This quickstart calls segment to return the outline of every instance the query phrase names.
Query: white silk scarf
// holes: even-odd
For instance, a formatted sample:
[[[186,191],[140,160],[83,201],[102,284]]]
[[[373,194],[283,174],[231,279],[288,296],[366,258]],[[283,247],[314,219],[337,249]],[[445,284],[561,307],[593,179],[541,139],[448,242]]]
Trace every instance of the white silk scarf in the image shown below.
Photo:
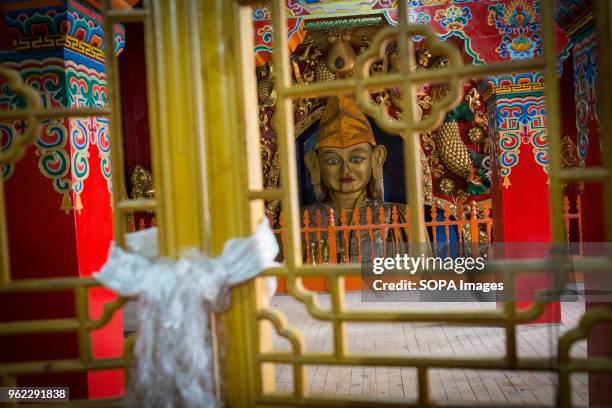
[[[153,228],[128,234],[126,238],[127,251],[112,244],[107,261],[100,272],[93,275],[102,284],[123,296],[138,295],[138,333],[134,349],[135,364],[133,368],[126,398],[126,406],[163,407],[217,407],[222,405],[215,395],[213,351],[209,320],[209,312],[223,312],[229,305],[231,287],[257,276],[262,270],[279,265],[274,261],[279,251],[278,243],[265,219],[251,237],[228,240],[220,257],[211,258],[194,249],[187,251],[177,260],[158,257],[157,229]],[[269,295],[274,295],[276,283],[275,278],[269,278]]]

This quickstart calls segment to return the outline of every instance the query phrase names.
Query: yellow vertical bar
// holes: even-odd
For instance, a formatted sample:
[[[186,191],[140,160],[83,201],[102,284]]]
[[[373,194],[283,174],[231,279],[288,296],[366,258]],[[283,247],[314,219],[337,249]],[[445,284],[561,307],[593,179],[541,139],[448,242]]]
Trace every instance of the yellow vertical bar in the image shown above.
[[[192,65],[190,70],[191,76],[194,106],[194,121],[193,125],[196,130],[197,139],[196,164],[198,170],[195,174],[197,177],[197,184],[203,186],[198,197],[201,216],[200,229],[200,246],[203,251],[210,252],[210,221],[207,190],[207,182],[208,172],[204,158],[206,153],[206,144],[204,116],[204,86],[202,76],[202,64],[199,26],[199,7],[198,2],[188,1],[187,4],[189,8],[190,25],[194,28],[187,33],[190,35],[190,52],[192,55]]]
[[[122,130],[121,96],[119,86],[119,80],[117,60],[114,50],[114,32],[112,23],[106,14],[112,7],[110,0],[103,0],[103,20],[102,24],[104,33],[105,68],[107,96],[108,98],[108,107],[110,111],[109,121],[110,143],[112,172],[111,177],[113,189],[112,194],[113,207],[115,210],[113,220],[115,242],[120,246],[124,246],[124,238],[126,227],[126,220],[124,217],[124,210],[118,207],[117,203],[125,197],[124,164],[124,158]]]
[[[515,367],[517,359],[516,340],[516,305],[515,301],[516,293],[514,274],[504,270],[503,275],[504,289],[503,293],[504,299],[505,328],[506,346],[506,358],[510,366]]]
[[[405,169],[405,181],[410,217],[409,223],[410,239],[411,243],[426,243],[428,240],[425,234],[424,219],[422,177],[419,136],[418,132],[414,132],[414,121],[416,117],[416,85],[411,84],[410,79],[411,72],[415,65],[414,47],[411,39],[405,34],[408,23],[408,2],[400,1],[399,6],[400,17],[399,22],[399,28],[400,36],[398,40],[398,45],[400,60],[400,72],[403,78],[402,94],[403,92],[402,107],[406,124],[406,129],[403,135],[403,146]]]
[[[202,87],[200,70],[193,70],[200,65],[199,45],[193,37],[193,31],[198,33],[200,28],[198,19],[192,17],[193,11],[186,0],[173,0],[169,1],[153,0],[151,10],[153,33],[147,32],[147,37],[153,37],[155,50],[154,61],[154,78],[147,88],[154,87],[157,100],[153,101],[156,105],[151,109],[157,121],[152,128],[157,127],[155,135],[157,140],[155,156],[160,159],[158,165],[162,186],[162,204],[166,229],[164,236],[166,253],[170,256],[178,256],[183,249],[194,246],[201,247],[203,240],[202,236],[204,212],[202,201],[205,191],[202,175],[200,149],[204,136],[202,126],[202,112],[195,108],[202,105],[198,98],[202,92],[195,88]]]
[[[428,406],[430,405],[429,388],[427,367],[417,367],[418,385],[418,405],[421,407]]]
[[[560,95],[558,79],[556,70],[557,62],[556,41],[554,27],[554,2],[544,1],[541,3],[542,11],[544,50],[544,56],[546,64],[544,72],[547,124],[548,153],[549,161],[549,179],[550,215],[553,243],[563,244],[565,240],[565,232],[563,216],[563,199],[562,182],[558,176],[561,169],[560,113]],[[569,378],[566,370],[562,367],[558,372],[558,386],[556,390],[557,406],[562,407],[571,406],[571,397],[569,393]]]
[[[200,73],[203,77],[203,103],[206,162],[210,218],[210,247],[213,254],[220,253],[226,240],[252,233],[253,222],[259,221],[263,215],[261,203],[250,206],[246,193],[249,187],[260,189],[262,181],[260,162],[251,158],[259,156],[259,140],[255,83],[255,69],[253,65],[252,27],[250,6],[219,0],[208,0],[198,3],[197,15],[200,22],[199,38],[202,59]],[[239,286],[232,291],[232,302],[230,310],[223,316],[224,341],[226,350],[224,365],[225,401],[229,407],[252,407],[262,390],[273,389],[273,370],[262,369],[256,360],[257,347],[266,348],[269,337],[265,330],[258,330],[254,313],[258,305],[265,301],[266,292],[262,289],[263,280]],[[248,161],[244,160],[247,155],[247,151],[251,152]]]
[[[286,35],[287,29],[285,14],[285,1],[274,0],[272,9],[273,15],[273,34],[274,42],[273,59],[276,76],[275,86],[277,94],[276,109],[278,128],[277,134],[278,140],[278,150],[280,157],[280,166],[281,188],[283,196],[282,203],[282,209],[285,215],[285,262],[290,269],[302,265],[302,258],[299,229],[300,225],[298,192],[297,185],[297,171],[295,159],[295,148],[293,122],[293,114],[291,100],[285,96],[285,90],[291,86],[289,63],[290,59]]]
[[[239,47],[240,85],[242,105],[244,109],[242,113],[243,128],[238,132],[246,138],[244,146],[246,151],[241,154],[247,156],[246,183],[241,186],[242,194],[248,191],[263,190],[263,175],[261,157],[261,149],[259,119],[256,106],[257,99],[257,86],[255,74],[256,70],[253,54],[254,44],[252,18],[252,9],[247,6],[240,6],[238,13],[238,29]],[[257,396],[275,391],[275,372],[273,364],[261,364],[261,370],[257,370],[253,383]],[[255,351],[272,351],[272,332],[273,328],[269,321],[264,320],[255,325],[256,332],[253,345],[247,345]],[[256,310],[269,307],[269,299],[271,295],[265,279],[256,279],[254,283],[254,306]],[[264,200],[253,200],[249,202],[250,210],[250,228],[254,230],[264,218]],[[245,170],[241,169],[244,175]]]
[[[172,209],[172,202],[167,199],[165,186],[170,184],[169,176],[162,171],[162,163],[164,159],[169,160],[167,151],[161,148],[167,140],[162,141],[160,137],[160,128],[166,128],[166,123],[160,120],[159,110],[165,106],[165,101],[159,99],[156,81],[159,62],[156,57],[157,47],[161,46],[161,39],[157,38],[154,28],[154,20],[151,9],[151,0],[143,0],[143,8],[150,11],[144,21],[145,51],[147,86],[147,94],[149,125],[153,178],[155,184],[156,198],[158,204],[155,215],[158,228],[158,241],[159,253],[164,256],[168,255],[169,244],[168,235],[173,236],[173,234],[166,234],[168,230],[173,231],[173,226],[166,222],[165,214]]]
[[[549,178],[550,216],[553,242],[560,244],[564,242],[565,237],[563,217],[562,183],[558,176],[561,166],[560,133],[560,96],[557,73],[557,61],[556,42],[554,25],[553,2],[543,0],[541,4],[542,10],[542,20],[544,47],[544,57],[546,65],[544,73],[547,125],[549,168]]]
[[[87,328],[87,324],[89,316],[89,308],[87,288],[83,286],[80,286],[75,289],[74,294],[75,298],[76,318],[79,323],[78,336],[79,358],[82,363],[86,365],[91,361],[92,357],[91,348],[90,333]]]
[[[4,181],[0,175],[0,284],[7,283],[11,280],[8,236],[6,217],[4,186]]]
[[[211,333],[212,345],[213,372],[215,387],[215,395],[218,399],[222,398],[221,391],[221,369],[219,360],[220,354],[219,347],[217,314],[213,313],[208,313],[209,327]],[[210,253],[210,240],[211,236],[210,231],[210,214],[208,206],[208,197],[204,188],[200,193],[202,205],[202,215],[201,232],[202,240],[200,244],[200,249],[205,252]],[[204,86],[201,75],[197,74],[193,76],[194,103],[196,112],[204,112]],[[192,48],[195,54],[193,61],[193,71],[197,73],[202,72],[202,59],[200,47],[200,34],[199,30],[191,30],[191,40],[194,45]],[[208,170],[206,167],[206,161],[202,160],[206,155],[206,137],[200,137],[198,145],[198,154],[200,158],[197,164],[199,168],[200,180],[198,184],[203,185],[208,176]],[[192,27],[198,27],[199,20],[198,7],[197,2],[189,2],[191,22]],[[206,134],[203,114],[197,114],[195,126],[199,129],[198,133],[202,135]]]
[[[344,312],[345,300],[344,277],[338,276],[332,276],[330,279],[332,283],[331,287],[332,305],[332,311],[334,316],[337,316]],[[339,359],[344,357],[347,352],[347,343],[344,320],[343,321],[336,317],[333,321],[334,347],[334,356]]]
[[[272,14],[273,18],[273,37],[274,41],[273,60],[276,76],[275,87],[277,95],[276,105],[278,152],[280,160],[280,174],[282,195],[281,206],[285,216],[284,260],[290,271],[302,265],[299,206],[297,183],[297,168],[295,160],[295,148],[293,122],[292,100],[285,95],[285,90],[291,86],[289,63],[290,59],[286,34],[287,30],[284,1],[273,0]],[[301,399],[307,391],[306,382],[307,373],[305,367],[301,364],[293,364],[294,382],[294,394],[297,399]],[[291,277],[287,280],[288,285],[295,285],[296,279]]]

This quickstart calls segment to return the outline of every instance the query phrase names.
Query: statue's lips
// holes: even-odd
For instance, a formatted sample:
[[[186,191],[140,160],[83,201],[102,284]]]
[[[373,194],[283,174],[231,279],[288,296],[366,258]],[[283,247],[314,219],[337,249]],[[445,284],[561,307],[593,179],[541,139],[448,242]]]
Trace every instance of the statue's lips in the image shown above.
[[[344,176],[346,177],[342,177],[338,180],[342,183],[351,183],[355,181],[355,179],[353,177],[349,176]]]

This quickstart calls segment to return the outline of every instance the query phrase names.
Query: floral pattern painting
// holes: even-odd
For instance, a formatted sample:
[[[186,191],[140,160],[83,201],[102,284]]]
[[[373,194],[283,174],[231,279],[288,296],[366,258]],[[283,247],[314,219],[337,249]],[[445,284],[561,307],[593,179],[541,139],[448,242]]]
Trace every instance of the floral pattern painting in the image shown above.
[[[527,59],[542,55],[542,39],[540,33],[541,29],[539,3],[537,0],[532,3],[525,0],[514,0],[508,4],[498,4],[489,6],[488,24],[496,26],[502,36],[501,42],[495,50],[504,59],[520,60]]]

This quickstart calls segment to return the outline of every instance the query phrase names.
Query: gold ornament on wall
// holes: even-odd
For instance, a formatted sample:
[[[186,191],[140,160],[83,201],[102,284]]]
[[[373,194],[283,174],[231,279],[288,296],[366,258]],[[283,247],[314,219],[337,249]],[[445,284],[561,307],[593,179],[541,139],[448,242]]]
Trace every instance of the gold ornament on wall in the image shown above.
[[[417,51],[417,64],[418,62],[417,70],[427,69],[428,68],[433,57],[431,52],[430,50],[426,48],[422,48]]]
[[[327,67],[331,72],[340,77],[345,77],[352,73],[356,58],[356,55],[350,43],[351,37],[350,29],[345,31],[331,32],[327,38],[330,45],[327,53],[326,60]]]
[[[576,144],[572,141],[569,135],[565,135],[562,141],[562,168],[578,167],[580,165],[580,161]]]
[[[334,73],[329,70],[325,61],[323,60],[319,60],[315,67],[314,76],[316,82],[327,82],[332,81],[337,77]]]
[[[132,186],[131,197],[133,199],[147,199],[154,198],[156,190],[154,186],[151,172],[145,169],[141,166],[137,165],[134,169],[131,175]]]
[[[449,195],[453,193],[455,189],[455,184],[453,180],[449,178],[445,177],[440,180],[439,184],[439,188],[442,193],[446,195]]]
[[[431,174],[436,177],[441,177],[444,173],[444,167],[441,163],[438,153],[436,149],[436,144],[434,140],[433,134],[429,132],[425,132],[425,133],[421,135],[422,147],[423,151],[428,153],[427,158],[427,166],[430,170]]]
[[[456,175],[464,179],[468,178],[470,174],[471,160],[467,149],[460,136],[459,128],[457,122],[446,122],[434,133],[434,140],[442,162],[446,168]]]
[[[151,199],[155,197],[156,190],[155,189],[151,172],[145,169],[141,165],[136,165],[130,177],[132,184],[131,195],[131,199]],[[134,213],[132,210],[128,210],[127,214],[128,230],[130,230],[130,224],[133,227],[135,223]],[[147,210],[146,213],[153,214],[154,210]],[[144,224],[139,228],[140,229],[144,228]],[[140,223],[144,222],[142,217]]]
[[[481,106],[480,95],[478,91],[474,86],[465,96],[464,100],[468,103],[470,110],[474,113],[478,110],[479,110]]]
[[[485,134],[484,130],[483,128],[479,126],[475,126],[475,127],[470,128],[468,132],[468,137],[471,142],[476,143],[480,143],[484,140]]]
[[[475,114],[474,121],[479,125],[483,127],[485,127],[487,124],[487,118],[485,113],[481,111],[476,111]]]

